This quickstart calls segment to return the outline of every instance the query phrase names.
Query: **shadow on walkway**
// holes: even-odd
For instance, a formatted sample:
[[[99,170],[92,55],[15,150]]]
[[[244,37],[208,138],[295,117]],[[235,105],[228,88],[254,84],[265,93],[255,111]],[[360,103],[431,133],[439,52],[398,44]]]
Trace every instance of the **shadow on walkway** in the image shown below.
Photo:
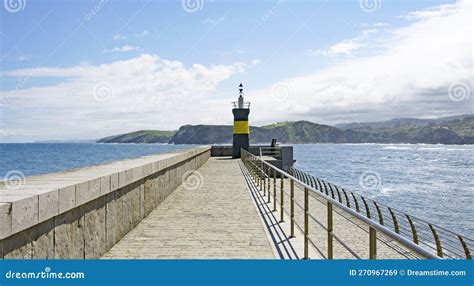
[[[300,259],[290,240],[290,237],[288,237],[282,228],[279,222],[278,218],[275,217],[275,213],[271,210],[265,201],[265,198],[259,190],[252,180],[248,171],[240,160],[239,165],[248,187],[256,205],[267,230],[278,253],[280,259]]]

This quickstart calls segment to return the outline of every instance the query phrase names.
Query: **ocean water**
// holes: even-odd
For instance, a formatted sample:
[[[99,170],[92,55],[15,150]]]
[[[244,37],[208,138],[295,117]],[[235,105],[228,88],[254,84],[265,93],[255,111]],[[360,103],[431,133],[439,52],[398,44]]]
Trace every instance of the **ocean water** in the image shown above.
[[[421,218],[468,236],[474,239],[474,146],[382,144],[296,144],[294,148],[294,156],[297,161],[295,166],[318,177],[350,190]],[[92,144],[0,144],[0,179],[4,178],[7,173],[13,170],[20,171],[26,176],[55,172],[157,153],[163,153],[195,147],[191,145],[129,144]]]
[[[467,236],[474,239],[474,146],[435,145],[383,144],[300,144],[294,146],[294,156],[297,161],[295,167],[342,187],[377,201]]]
[[[21,172],[26,176],[36,175],[78,168],[120,160],[138,157],[158,153],[167,153],[182,149],[187,149],[195,146],[191,145],[142,144],[107,144],[85,143],[58,143],[18,144],[0,144],[0,179],[4,178],[8,172],[15,170]]]

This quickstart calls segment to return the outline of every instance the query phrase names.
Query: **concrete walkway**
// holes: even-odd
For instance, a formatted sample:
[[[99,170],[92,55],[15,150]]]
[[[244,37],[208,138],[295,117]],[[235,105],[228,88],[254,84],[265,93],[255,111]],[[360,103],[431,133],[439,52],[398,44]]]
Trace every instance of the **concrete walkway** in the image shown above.
[[[239,161],[222,158],[212,158],[193,174],[154,210],[134,229],[130,232],[106,254],[103,258],[148,259],[272,259],[276,257],[258,213],[239,166]]]

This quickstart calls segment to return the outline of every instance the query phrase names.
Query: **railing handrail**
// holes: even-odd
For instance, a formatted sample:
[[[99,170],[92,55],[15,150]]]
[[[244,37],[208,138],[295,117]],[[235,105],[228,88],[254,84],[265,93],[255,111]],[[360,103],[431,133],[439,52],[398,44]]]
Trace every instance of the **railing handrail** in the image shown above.
[[[242,157],[244,160],[248,157],[252,158],[283,176],[286,177],[295,182],[305,189],[311,190],[312,196],[315,195],[324,199],[350,215],[360,220],[372,228],[390,237],[402,245],[426,258],[435,259],[439,259],[443,258],[441,253],[438,252],[435,254],[411,240],[374,220],[351,208],[343,204],[330,196],[320,192],[314,187],[294,176],[276,167],[262,159],[242,149]],[[437,229],[442,229],[453,234],[465,239],[467,239],[460,235],[436,226]],[[424,220],[409,216],[420,221]],[[404,214],[403,212],[396,210],[396,211]],[[470,258],[467,253],[466,254],[467,258]],[[431,226],[434,224],[427,223]],[[364,199],[361,195],[357,195]],[[433,250],[432,246],[430,249]]]

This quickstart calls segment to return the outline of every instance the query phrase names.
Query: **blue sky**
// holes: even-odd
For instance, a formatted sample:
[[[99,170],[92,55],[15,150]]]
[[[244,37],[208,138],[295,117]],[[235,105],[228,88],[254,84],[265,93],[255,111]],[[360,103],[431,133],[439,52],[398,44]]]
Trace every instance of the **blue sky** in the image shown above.
[[[392,1],[386,0],[348,1],[110,1],[37,1],[19,0],[15,6],[4,5],[1,10],[1,34],[0,141],[8,142],[53,139],[88,139],[142,129],[174,129],[184,124],[230,124],[232,119],[228,102],[236,98],[237,84],[244,83],[247,98],[253,103],[251,120],[258,125],[277,121],[305,119],[327,124],[385,119],[403,116],[426,118],[472,112],[472,12],[470,1]]]

